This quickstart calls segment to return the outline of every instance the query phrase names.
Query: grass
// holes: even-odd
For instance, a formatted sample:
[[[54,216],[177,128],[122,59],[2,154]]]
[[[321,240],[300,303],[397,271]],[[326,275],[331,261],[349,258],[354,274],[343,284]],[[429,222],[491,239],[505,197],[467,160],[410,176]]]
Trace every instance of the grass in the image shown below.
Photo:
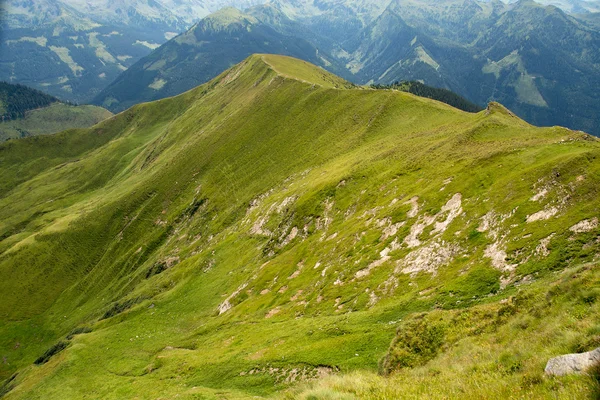
[[[400,396],[461,397],[545,397],[552,390],[577,397],[595,392],[595,382],[584,376],[551,379],[540,375],[547,358],[583,347],[598,324],[595,299],[598,226],[577,234],[568,228],[598,214],[599,143],[586,135],[559,128],[537,128],[524,123],[497,104],[478,114],[465,113],[441,103],[404,93],[347,87],[316,67],[291,59],[257,54],[210,82],[175,98],[139,105],[91,128],[8,142],[0,145],[0,291],[5,294],[0,306],[0,377],[9,382],[8,399],[99,398],[237,398],[289,396],[311,398],[394,398]],[[69,346],[39,366],[32,363],[57,342],[70,340]],[[527,223],[529,216],[555,207],[554,216]],[[387,379],[376,375],[379,368],[392,374]],[[334,373],[307,385],[303,380]],[[529,349],[522,349],[534,338],[542,339]]]
[[[439,336],[434,335],[426,347],[437,347],[440,355],[421,366],[413,368],[396,363],[397,370],[387,378],[371,373],[357,372],[340,376],[333,376],[292,389],[283,394],[282,398],[309,399],[363,398],[376,399],[399,398],[485,398],[494,399],[517,398],[593,398],[599,387],[593,375],[586,376],[550,377],[542,374],[546,361],[554,353],[588,351],[596,347],[598,343],[589,343],[589,337],[598,327],[597,302],[589,303],[582,292],[598,284],[599,274],[594,266],[586,265],[568,269],[535,283],[522,287],[506,301],[478,305],[467,310],[435,311],[413,317],[402,324],[389,354],[398,354],[397,343],[410,343],[416,338],[422,342],[431,335],[420,336],[414,335],[426,324],[445,327],[445,339],[439,344]],[[404,341],[406,335],[414,339]],[[418,324],[415,330],[415,317]]]
[[[79,106],[74,106],[62,103],[54,103],[44,108],[28,111],[24,118],[2,122],[0,124],[0,141],[18,138],[56,133],[64,130],[76,128],[86,128],[110,117],[112,113],[100,107],[87,105]]]

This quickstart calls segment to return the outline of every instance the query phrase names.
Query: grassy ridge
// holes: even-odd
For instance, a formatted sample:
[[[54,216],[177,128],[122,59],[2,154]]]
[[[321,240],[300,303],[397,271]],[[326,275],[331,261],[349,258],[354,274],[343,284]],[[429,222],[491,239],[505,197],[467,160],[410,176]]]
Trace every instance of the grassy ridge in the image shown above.
[[[0,170],[6,178],[0,197],[0,292],[8,294],[0,304],[0,349],[8,361],[0,369],[10,388],[6,398],[157,398],[244,398],[274,395],[293,383],[331,373],[377,370],[403,320],[416,320],[416,313],[429,313],[427,319],[449,321],[472,307],[477,322],[485,323],[517,289],[516,283],[535,281],[534,296],[559,279],[553,271],[595,260],[597,227],[592,220],[598,211],[599,144],[587,135],[560,128],[539,129],[528,125],[497,104],[475,115],[407,93],[357,89],[309,64],[275,56],[255,55],[204,85],[175,98],[139,105],[93,128],[0,145]],[[584,347],[585,336],[571,334],[582,326],[591,329],[598,324],[595,299],[587,304],[576,325],[554,316],[557,342],[535,359],[503,380],[508,383],[538,369],[542,359],[565,350],[564,343]],[[556,379],[515,393],[545,395],[555,381],[565,392],[590,393],[592,384],[586,377]],[[452,362],[460,329],[438,343],[431,359],[411,364],[417,377],[422,364]],[[439,387],[452,378],[470,388],[465,369],[441,373]],[[558,315],[572,305],[558,296],[547,314]],[[364,398],[359,379],[342,390]],[[591,228],[576,233],[568,228],[587,219]],[[463,340],[492,341],[482,333]],[[491,386],[488,398],[507,394]],[[513,332],[511,323],[503,324],[498,332]],[[506,351],[514,351],[520,343],[506,342]],[[47,362],[33,366],[34,361],[50,353]],[[386,368],[402,367],[397,360]],[[595,274],[585,284],[593,287]]]

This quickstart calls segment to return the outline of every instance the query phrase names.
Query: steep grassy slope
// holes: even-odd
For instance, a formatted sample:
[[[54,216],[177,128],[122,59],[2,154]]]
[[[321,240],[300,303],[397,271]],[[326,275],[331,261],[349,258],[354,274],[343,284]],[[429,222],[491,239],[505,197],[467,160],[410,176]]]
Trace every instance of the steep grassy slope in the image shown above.
[[[587,135],[561,128],[539,129],[527,124],[496,103],[476,115],[403,92],[358,89],[312,65],[281,56],[255,55],[204,85],[176,97],[134,107],[94,127],[0,144],[0,345],[2,389],[7,399],[126,398],[246,398],[276,395],[296,381],[355,371],[362,374],[325,379],[311,387],[293,387],[282,396],[314,398],[392,398],[403,388],[435,397],[462,397],[471,390],[474,397],[507,398],[502,385],[519,382],[509,394],[516,397],[581,396],[592,393],[595,383],[585,376],[549,379],[540,374],[545,358],[573,349],[588,349],[600,325],[597,300],[598,208],[599,142]],[[428,357],[415,356],[409,333],[430,327],[444,336],[430,335]],[[382,372],[401,371],[386,380],[372,375],[383,357]],[[530,351],[522,348],[527,338],[540,339]],[[425,384],[431,374],[436,385]]]
[[[36,110],[28,111],[23,118],[8,121],[0,122],[0,141],[15,138],[55,133],[68,129],[89,127],[112,116],[112,113],[105,109],[100,107],[89,105],[75,106],[62,103],[56,103],[47,107]]]

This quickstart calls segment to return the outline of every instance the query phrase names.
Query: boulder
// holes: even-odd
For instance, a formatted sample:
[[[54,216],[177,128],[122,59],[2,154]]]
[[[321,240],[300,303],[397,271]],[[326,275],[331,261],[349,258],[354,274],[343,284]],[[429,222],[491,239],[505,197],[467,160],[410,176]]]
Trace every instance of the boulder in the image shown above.
[[[561,376],[569,374],[573,374],[585,372],[586,370],[595,365],[600,364],[600,347],[590,352],[573,354],[568,354],[556,357],[549,360],[545,368],[545,373],[549,375]]]

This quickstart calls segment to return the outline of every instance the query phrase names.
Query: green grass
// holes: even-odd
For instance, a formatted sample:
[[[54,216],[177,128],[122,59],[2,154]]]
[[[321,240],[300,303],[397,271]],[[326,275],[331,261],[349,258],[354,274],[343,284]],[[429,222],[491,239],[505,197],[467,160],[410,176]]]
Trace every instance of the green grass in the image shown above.
[[[598,226],[576,234],[569,227],[598,215],[599,142],[586,135],[559,128],[535,129],[496,104],[479,114],[464,113],[447,105],[405,93],[352,88],[305,62],[257,54],[194,90],[170,99],[139,105],[91,128],[11,141],[0,145],[0,293],[0,357],[0,376],[9,383],[8,399],[123,398],[236,398],[291,396],[310,398],[395,398],[406,389],[407,396],[460,397],[471,389],[474,397],[546,396],[552,389],[581,396],[594,392],[594,382],[584,376],[552,379],[541,376],[546,358],[590,345],[585,340],[597,325],[594,268],[580,265],[596,263]],[[388,362],[382,371],[396,371],[387,379],[375,375],[389,351],[408,363]],[[33,362],[62,340],[69,345],[39,366]],[[527,223],[530,216],[553,207],[558,211],[552,217]],[[424,342],[402,327],[416,327],[430,334]],[[307,386],[303,381],[326,371],[336,374]],[[544,340],[523,350],[541,328]],[[516,302],[514,313],[501,318],[502,310]],[[506,390],[527,380],[527,389]],[[506,256],[490,256],[490,247]],[[545,299],[535,315],[536,299]],[[409,202],[417,195],[417,211]]]
[[[30,111],[26,113],[24,118],[0,122],[0,141],[17,138],[56,133],[64,130],[76,128],[87,128],[112,116],[112,113],[100,107],[87,105],[79,106],[74,106],[62,103],[55,103],[46,107]]]
[[[586,300],[585,288],[598,286],[600,275],[594,265],[586,265],[568,269],[560,273],[518,289],[507,301],[495,301],[465,310],[435,311],[413,317],[401,324],[397,337],[390,349],[391,356],[386,359],[386,366],[402,353],[406,359],[414,359],[415,354],[426,355],[425,351],[414,353],[415,349],[437,349],[439,356],[411,369],[396,362],[397,369],[387,378],[372,373],[356,372],[340,376],[334,376],[299,386],[283,393],[281,398],[308,399],[337,399],[440,398],[495,399],[518,398],[595,398],[600,387],[591,376],[549,377],[542,373],[547,359],[558,353],[589,351],[598,346],[598,302]],[[423,326],[436,327],[443,335],[423,334]],[[411,353],[397,348],[400,343],[416,343]]]

